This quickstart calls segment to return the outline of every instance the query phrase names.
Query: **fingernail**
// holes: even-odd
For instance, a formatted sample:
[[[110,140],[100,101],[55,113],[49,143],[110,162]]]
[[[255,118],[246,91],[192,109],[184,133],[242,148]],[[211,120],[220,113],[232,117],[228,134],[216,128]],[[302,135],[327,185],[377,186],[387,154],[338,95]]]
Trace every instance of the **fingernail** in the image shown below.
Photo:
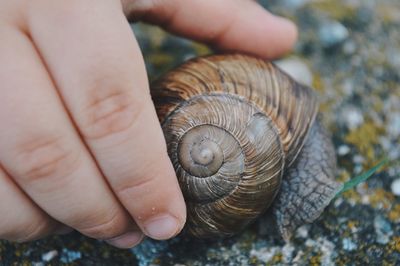
[[[161,240],[168,239],[174,236],[179,232],[180,228],[179,223],[177,219],[170,215],[160,215],[151,219],[145,223],[144,228],[146,235],[154,239]]]
[[[106,242],[118,248],[131,248],[135,246],[141,242],[144,236],[141,232],[136,232],[138,231],[134,232],[129,232],[117,237],[110,239],[106,240]]]

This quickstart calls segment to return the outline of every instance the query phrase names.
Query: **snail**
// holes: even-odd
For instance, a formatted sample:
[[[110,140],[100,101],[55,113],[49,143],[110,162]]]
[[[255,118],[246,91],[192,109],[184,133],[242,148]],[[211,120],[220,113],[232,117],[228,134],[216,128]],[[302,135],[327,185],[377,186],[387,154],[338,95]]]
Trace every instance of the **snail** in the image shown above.
[[[187,205],[188,218],[185,231],[194,236],[200,238],[229,237],[239,232],[267,210],[271,208],[274,219],[280,234],[285,240],[289,240],[294,230],[302,224],[314,221],[342,187],[334,178],[336,159],[332,142],[329,134],[322,125],[318,116],[318,100],[312,89],[295,81],[272,63],[248,55],[226,54],[195,58],[167,73],[152,84],[151,93],[167,144],[168,153],[173,165]]]

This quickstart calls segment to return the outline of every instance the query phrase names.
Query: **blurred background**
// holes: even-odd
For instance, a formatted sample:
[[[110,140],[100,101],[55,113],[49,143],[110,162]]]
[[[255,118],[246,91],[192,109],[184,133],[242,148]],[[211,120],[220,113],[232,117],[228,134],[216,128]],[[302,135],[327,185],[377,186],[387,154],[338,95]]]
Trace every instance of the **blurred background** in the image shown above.
[[[380,265],[399,265],[400,261],[400,46],[400,0],[261,0],[260,4],[273,12],[294,20],[299,27],[299,40],[293,53],[276,63],[296,77],[315,88],[319,94],[325,124],[332,132],[338,156],[338,179],[345,181],[369,169],[385,158],[389,158],[390,164],[365,182],[333,201],[320,218],[312,224],[302,226],[297,230],[292,243],[285,243],[271,235],[263,217],[238,236],[230,239],[210,242],[201,242],[181,237],[161,242],[147,240],[134,250],[118,250],[104,243],[86,238],[76,233],[65,236],[52,237],[26,244],[16,244],[0,241],[0,265],[212,265]],[[189,58],[214,52],[206,46],[169,35],[158,28],[140,24],[131,25],[144,54],[150,81]]]

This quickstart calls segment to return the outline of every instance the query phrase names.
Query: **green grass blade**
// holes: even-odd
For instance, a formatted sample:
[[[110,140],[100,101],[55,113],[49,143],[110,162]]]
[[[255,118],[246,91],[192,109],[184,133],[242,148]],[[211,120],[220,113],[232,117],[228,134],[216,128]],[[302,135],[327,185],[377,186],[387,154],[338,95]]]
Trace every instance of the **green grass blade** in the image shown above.
[[[362,174],[351,179],[345,183],[344,184],[342,190],[339,191],[336,196],[338,196],[344,192],[349,190],[368,179],[370,177],[377,171],[382,167],[388,163],[388,161],[389,160],[385,159],[383,160],[373,167],[366,172],[362,173]]]

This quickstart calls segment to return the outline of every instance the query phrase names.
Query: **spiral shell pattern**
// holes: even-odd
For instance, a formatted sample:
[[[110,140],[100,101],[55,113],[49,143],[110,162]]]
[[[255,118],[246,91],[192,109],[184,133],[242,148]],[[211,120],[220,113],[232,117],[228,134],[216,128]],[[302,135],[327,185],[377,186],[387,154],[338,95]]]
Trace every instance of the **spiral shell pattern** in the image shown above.
[[[152,85],[152,95],[166,139],[168,152],[174,167],[187,204],[188,211],[187,232],[202,238],[234,235],[269,207],[278,191],[285,168],[294,161],[302,146],[307,132],[316,115],[316,100],[310,89],[297,84],[271,64],[248,56],[232,55],[223,55],[195,59],[170,72]]]
[[[252,105],[240,98],[233,96],[210,95],[202,97],[195,97],[177,109],[163,125],[168,150],[188,205],[189,212],[188,229],[192,234],[204,237],[216,235],[230,235],[256,217],[267,207],[265,203],[274,197],[280,182],[284,164],[284,153],[280,144],[278,132],[271,121]]]

